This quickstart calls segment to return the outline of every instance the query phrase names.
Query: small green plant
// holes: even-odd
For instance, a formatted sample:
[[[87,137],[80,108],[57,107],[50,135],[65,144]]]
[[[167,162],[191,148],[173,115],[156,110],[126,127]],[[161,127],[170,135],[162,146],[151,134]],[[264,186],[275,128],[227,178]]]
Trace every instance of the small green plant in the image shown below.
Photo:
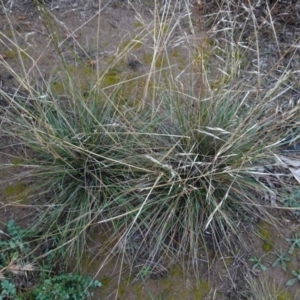
[[[88,277],[72,273],[64,274],[59,273],[61,269],[59,257],[61,255],[59,251],[51,251],[47,246],[43,253],[46,256],[42,259],[38,259],[36,251],[36,243],[31,241],[37,235],[32,231],[22,229],[11,219],[7,224],[7,233],[3,233],[5,237],[0,241],[0,277],[1,281],[0,288],[0,300],[5,300],[12,299],[19,300],[23,299],[34,300],[62,300],[66,299],[71,300],[85,300],[92,296],[91,288],[101,287],[101,283]],[[25,283],[29,280],[33,288],[24,288],[24,281]],[[55,244],[55,237],[50,241]],[[22,286],[17,283],[22,281]],[[57,271],[53,272],[54,268]]]
[[[9,281],[5,279],[2,279],[1,282],[1,289],[0,300],[9,299],[17,299],[16,296],[16,288],[14,284]]]
[[[291,243],[291,244],[290,248],[288,252],[288,253],[292,255],[295,249],[295,247],[296,247],[300,248],[300,238],[298,238],[298,234],[294,234],[296,235],[292,238],[288,238],[285,240]]]
[[[254,270],[258,268],[262,269],[260,270],[266,271],[267,269],[268,268],[264,266],[262,262],[262,260],[264,256],[263,256],[259,258],[256,256],[254,256],[250,258],[249,261],[254,263],[253,267],[252,265],[252,270]]]
[[[25,241],[24,243],[24,238],[27,232],[27,231],[22,229],[18,226],[17,226],[13,220],[9,220],[7,224],[7,233],[9,237],[9,239],[0,241],[0,248],[3,249],[10,249],[10,251],[17,251],[24,252],[28,249],[28,245]],[[1,260],[0,262],[0,268],[1,266]]]
[[[298,217],[300,214],[300,193],[299,189],[293,188],[292,191],[289,196],[284,202],[284,207],[299,208],[299,210],[295,210],[293,211]]]
[[[93,295],[93,293],[88,290],[90,288],[101,287],[101,283],[88,277],[84,277],[80,275],[74,274],[61,274],[63,275],[56,276],[46,280],[37,288],[32,292],[36,300],[62,300],[66,299],[71,300],[83,300]]]
[[[26,255],[29,250],[29,245],[26,241],[26,237],[29,232],[20,228],[21,227],[17,226],[13,220],[9,220],[7,224],[7,232],[6,237],[0,241],[0,274],[3,274],[5,270],[9,271],[11,269],[16,269],[16,266],[19,266],[21,269],[21,265],[27,264]],[[19,263],[19,258],[22,257],[22,264]]]
[[[294,285],[298,280],[300,283],[300,269],[298,272],[294,270],[293,269],[292,274],[296,277],[292,279],[291,279],[286,282],[286,286],[290,286]]]
[[[281,264],[282,269],[285,271],[286,271],[286,262],[287,262],[291,261],[290,257],[287,256],[286,253],[282,252],[278,253],[274,253],[279,257],[273,262],[272,267],[274,268],[279,264]]]

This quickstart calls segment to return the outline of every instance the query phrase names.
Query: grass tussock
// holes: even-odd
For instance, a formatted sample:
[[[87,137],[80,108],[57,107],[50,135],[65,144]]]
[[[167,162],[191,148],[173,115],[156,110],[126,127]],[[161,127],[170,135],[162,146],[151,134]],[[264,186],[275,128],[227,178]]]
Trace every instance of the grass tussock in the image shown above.
[[[36,224],[44,233],[61,238],[61,244],[68,247],[70,256],[83,250],[89,227],[101,223],[113,225],[114,237],[132,261],[155,262],[162,254],[174,257],[192,257],[197,264],[201,252],[209,239],[219,251],[223,242],[227,246],[232,245],[228,233],[238,234],[238,222],[247,218],[272,218],[269,212],[270,203],[265,198],[266,193],[274,193],[268,183],[270,177],[274,182],[274,174],[263,167],[275,164],[275,156],[290,133],[290,124],[295,124],[300,117],[299,106],[287,105],[283,111],[279,109],[276,92],[286,81],[288,75],[282,76],[267,90],[261,90],[261,74],[257,71],[256,86],[240,78],[241,70],[237,70],[246,59],[242,54],[244,50],[234,39],[233,28],[224,34],[222,43],[217,40],[217,31],[209,31],[210,37],[189,44],[189,58],[186,69],[177,76],[171,66],[156,70],[155,63],[158,55],[167,50],[168,27],[173,31],[176,24],[172,18],[169,26],[158,27],[158,32],[149,30],[149,35],[159,36],[162,42],[159,46],[153,37],[155,51],[141,101],[137,107],[126,105],[119,93],[122,82],[114,83],[114,87],[106,92],[101,90],[101,73],[88,93],[73,80],[64,57],[58,50],[57,57],[61,60],[58,80],[64,89],[60,96],[53,92],[53,81],[43,78],[46,88],[41,91],[25,77],[15,76],[20,88],[13,94],[0,92],[7,105],[1,108],[2,132],[16,140],[19,145],[31,151],[24,161],[25,171],[17,176],[30,184],[33,197],[38,205]],[[169,20],[163,12],[156,21],[165,22]],[[10,73],[14,74],[13,68],[4,62],[0,62]],[[59,41],[54,39],[54,48],[58,49]],[[172,7],[166,6],[168,16]]]
[[[298,299],[300,295],[297,292],[294,296],[287,290],[281,290],[274,280],[270,280],[270,279],[263,275],[262,275],[257,278],[252,277],[248,277],[246,280],[249,294],[248,299],[255,300],[269,300],[278,299],[283,300]]]

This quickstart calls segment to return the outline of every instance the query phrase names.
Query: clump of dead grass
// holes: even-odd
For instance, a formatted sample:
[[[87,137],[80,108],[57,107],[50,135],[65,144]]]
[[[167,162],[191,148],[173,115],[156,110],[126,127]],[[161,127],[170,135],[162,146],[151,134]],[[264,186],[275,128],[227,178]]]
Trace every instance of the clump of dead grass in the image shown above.
[[[16,263],[16,259],[12,259],[10,263],[6,266],[0,269],[0,279],[5,279],[5,275],[3,275],[7,272],[10,272],[17,275],[23,275],[28,271],[32,271],[36,270],[35,265],[32,263],[22,264]]]
[[[298,299],[300,295],[297,292],[297,294],[292,296],[292,295],[287,289],[281,290],[278,285],[275,281],[274,279],[271,279],[266,276],[262,274],[261,273],[258,277],[254,277],[252,276],[246,277],[246,283],[247,281],[249,296],[248,294],[249,299],[254,300],[266,300],[281,299],[283,300]]]

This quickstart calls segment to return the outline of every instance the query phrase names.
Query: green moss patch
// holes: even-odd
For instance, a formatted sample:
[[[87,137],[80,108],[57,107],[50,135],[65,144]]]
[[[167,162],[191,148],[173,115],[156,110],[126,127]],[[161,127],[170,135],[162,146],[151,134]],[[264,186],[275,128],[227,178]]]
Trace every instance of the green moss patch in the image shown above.
[[[26,197],[28,193],[28,186],[21,182],[18,183],[13,185],[8,186],[4,189],[5,195],[15,201],[26,202]]]

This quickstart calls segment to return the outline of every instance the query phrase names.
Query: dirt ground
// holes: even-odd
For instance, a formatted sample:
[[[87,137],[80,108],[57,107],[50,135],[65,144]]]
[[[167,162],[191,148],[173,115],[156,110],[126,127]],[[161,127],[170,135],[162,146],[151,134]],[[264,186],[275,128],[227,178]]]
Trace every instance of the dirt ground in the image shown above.
[[[200,280],[183,273],[181,266],[168,266],[162,276],[154,276],[144,280],[136,276],[138,268],[130,274],[128,267],[120,265],[119,253],[100,269],[112,247],[112,245],[100,253],[108,234],[106,228],[94,228],[89,243],[89,251],[85,253],[81,267],[83,272],[95,276],[104,285],[94,299],[191,299],[248,299],[245,277],[251,275],[259,281],[261,276],[267,276],[268,280],[274,281],[279,290],[284,290],[286,281],[291,278],[291,270],[298,270],[300,266],[300,249],[296,249],[286,272],[279,267],[271,268],[272,264],[277,258],[276,253],[289,251],[290,245],[286,240],[299,231],[299,219],[292,213],[280,213],[276,227],[256,220],[238,226],[244,226],[243,245],[238,242],[235,255],[225,251],[222,257],[210,255],[215,264],[209,264],[205,258],[201,264]],[[70,52],[74,51],[80,58],[83,65],[82,73],[86,75],[85,84],[89,84],[90,69],[104,70],[109,69],[108,77],[108,85],[113,84],[114,76],[143,76],[149,71],[152,58],[153,44],[148,34],[153,24],[154,2],[145,0],[124,1],[120,0],[103,0],[99,6],[99,0],[54,0],[45,1],[61,38],[60,48],[64,56],[70,58],[70,69],[74,61]],[[0,54],[4,62],[8,64],[16,71],[36,79],[36,84],[43,88],[43,81],[55,76],[57,66],[51,43],[51,37],[32,0],[5,0],[0,6]],[[300,96],[300,52],[299,42],[300,32],[299,3],[289,2],[279,2],[272,12],[272,22],[264,16],[265,7],[257,7],[257,20],[259,21],[260,67],[265,74],[273,74],[274,81],[289,71],[290,76],[286,83],[286,90],[278,92],[283,109],[290,101],[297,103]],[[13,219],[22,226],[30,226],[32,218],[38,208],[27,197],[27,189],[20,180],[10,179],[18,173],[18,162],[26,152],[21,146],[2,135],[0,139],[0,161],[2,165],[11,163],[16,165],[14,170],[0,172],[0,220],[2,227],[8,220]],[[196,25],[196,34],[186,14],[186,8],[183,4],[177,8],[178,21],[167,40],[160,41],[167,44],[167,55],[176,70],[184,70],[189,58],[186,54],[187,36],[198,35],[197,39],[202,40]],[[0,88],[6,92],[13,93],[17,86],[12,74],[8,73],[5,67],[0,64]],[[262,257],[268,270],[264,272],[258,269],[251,270],[253,263],[248,261],[253,256]],[[31,56],[24,58],[24,69],[20,68],[15,42]],[[208,14],[214,12],[218,1],[210,1],[201,8]],[[247,58],[254,68],[249,70],[249,75],[256,68],[258,58],[249,51]],[[239,20],[244,23],[244,14],[249,8],[249,2],[245,1],[244,10],[241,10]],[[192,18],[197,11],[197,6],[192,2],[189,8]],[[273,84],[262,79],[262,89],[269,89]],[[165,0],[157,1],[162,14],[165,8]],[[288,289],[287,294],[293,295],[299,286],[296,285]],[[240,32],[241,36],[247,35],[249,40],[254,37],[254,33]],[[118,62],[111,66],[114,57],[123,57]],[[164,68],[164,61],[157,61],[158,66]],[[242,75],[251,84],[251,76]],[[217,18],[226,22],[221,14]],[[101,37],[96,35],[100,27]],[[39,72],[34,66],[39,63]],[[5,14],[9,16],[10,22],[5,18]],[[120,275],[120,268],[126,270]],[[99,12],[102,16],[98,24]]]

